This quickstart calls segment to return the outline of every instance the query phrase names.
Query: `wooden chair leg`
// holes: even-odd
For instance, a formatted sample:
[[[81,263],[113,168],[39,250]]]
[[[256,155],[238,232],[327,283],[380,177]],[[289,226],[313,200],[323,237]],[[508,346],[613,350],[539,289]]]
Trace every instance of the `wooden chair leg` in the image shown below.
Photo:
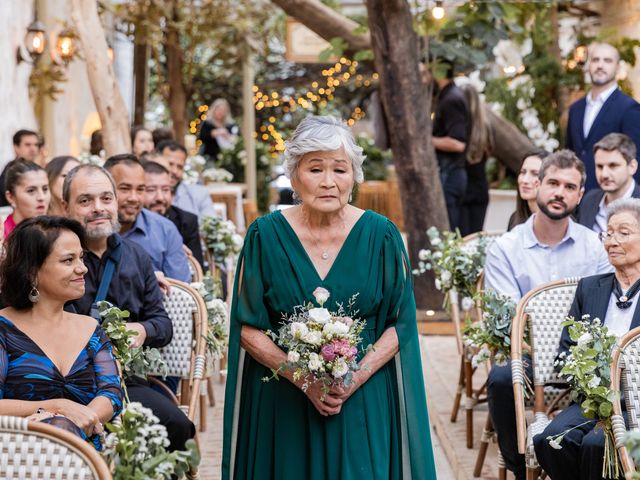
[[[539,468],[533,468],[527,467],[526,472],[526,479],[529,480],[538,480],[540,473],[541,469]]]
[[[203,391],[200,392],[199,399],[200,419],[200,423],[199,428],[200,432],[205,432],[207,428],[207,396],[206,387],[203,386]]]
[[[457,421],[457,416],[459,411],[462,395],[464,388],[465,371],[464,368],[464,358],[462,355],[461,360],[458,384],[450,419],[453,424]]]
[[[220,366],[219,383],[224,385],[226,377],[226,372],[225,372],[227,365],[227,356],[226,351],[220,359]]]
[[[487,413],[487,418],[485,424],[482,434],[480,446],[476,459],[475,468],[474,466],[473,476],[477,478],[481,476],[482,467],[483,467],[487,452],[489,444],[494,435],[494,432],[490,415]]]
[[[216,404],[214,391],[213,386],[213,382],[212,377],[208,377],[207,382],[206,380],[207,395],[208,393],[209,405],[214,408]]]
[[[465,400],[466,420],[466,444],[468,449],[473,448],[473,419],[474,395],[472,382],[473,368],[470,360],[464,358],[464,365]]]
[[[498,449],[498,453],[497,457],[498,463],[498,480],[506,480],[507,478],[507,471],[505,463],[499,448]]]

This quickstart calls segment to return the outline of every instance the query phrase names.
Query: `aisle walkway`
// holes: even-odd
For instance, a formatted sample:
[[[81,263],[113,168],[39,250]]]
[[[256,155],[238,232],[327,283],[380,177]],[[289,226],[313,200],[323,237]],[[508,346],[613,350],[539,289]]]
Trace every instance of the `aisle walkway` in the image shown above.
[[[200,442],[202,453],[201,476],[202,480],[220,480],[220,466],[222,446],[222,426],[224,391],[224,386],[219,383],[216,375],[214,385],[216,400],[216,406],[207,408],[207,415],[208,429],[204,434],[200,434]],[[443,380],[438,373],[433,371],[434,367],[446,371],[449,367],[440,363],[444,360],[441,356],[434,364],[433,354],[448,350],[451,345],[455,350],[455,344],[450,342],[451,337],[422,337],[423,362],[426,371],[425,378],[429,398],[431,419],[432,425],[439,425],[440,410],[449,408],[450,403],[440,407],[435,405],[449,401],[442,397],[433,395],[432,386],[438,385],[438,389],[446,388]],[[456,477],[445,452],[449,449],[448,444],[449,440],[447,436],[444,442],[440,440],[439,436],[432,427],[432,437],[438,475],[438,480],[451,480],[464,477]],[[440,372],[446,377],[453,378],[453,373]],[[460,427],[464,427],[464,423],[458,423],[453,430]],[[435,422],[433,417],[435,411]]]

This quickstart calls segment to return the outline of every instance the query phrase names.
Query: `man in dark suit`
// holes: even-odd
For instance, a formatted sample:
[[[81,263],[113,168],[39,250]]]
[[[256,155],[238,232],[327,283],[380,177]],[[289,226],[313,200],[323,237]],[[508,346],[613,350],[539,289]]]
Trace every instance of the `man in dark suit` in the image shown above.
[[[198,217],[194,214],[188,212],[172,205],[173,197],[173,187],[169,171],[163,166],[153,161],[148,161],[144,165],[146,187],[145,188],[144,205],[147,209],[164,216],[173,222],[178,230],[183,239],[183,243],[190,251],[193,256],[200,264],[204,268],[203,256],[199,231]]]
[[[611,263],[615,269],[614,273],[585,277],[579,282],[569,316],[579,319],[588,314],[593,322],[597,317],[607,328],[609,332],[619,337],[640,325],[640,310],[638,306],[640,272],[640,243],[638,239],[640,232],[640,199],[618,199],[610,207],[607,230],[600,234]],[[579,403],[573,403],[557,415],[543,432],[533,437],[536,458],[550,478],[566,480],[600,480],[602,476],[605,441],[602,429],[596,427],[596,422],[585,418]],[[559,343],[558,358],[566,357],[575,343],[569,336],[568,329],[564,326]],[[559,445],[549,444],[549,437],[553,437]],[[557,437],[564,433],[561,440]]]
[[[617,133],[611,133],[602,138],[593,148],[595,164],[595,170],[596,178],[600,188],[587,192],[581,202],[578,213],[578,222],[598,233],[602,231],[606,231],[607,207],[611,202],[621,198],[640,198],[640,188],[635,182],[633,177],[639,167],[636,158],[636,147],[632,139],[625,134]]]
[[[566,148],[573,150],[585,164],[587,175],[585,191],[597,188],[593,151],[593,145],[606,135],[613,132],[625,133],[633,140],[636,146],[640,145],[640,104],[620,91],[617,85],[616,76],[618,72],[620,60],[619,53],[613,46],[603,43],[597,43],[590,46],[588,69],[592,84],[591,91],[584,97],[577,101],[570,107],[567,131]]]

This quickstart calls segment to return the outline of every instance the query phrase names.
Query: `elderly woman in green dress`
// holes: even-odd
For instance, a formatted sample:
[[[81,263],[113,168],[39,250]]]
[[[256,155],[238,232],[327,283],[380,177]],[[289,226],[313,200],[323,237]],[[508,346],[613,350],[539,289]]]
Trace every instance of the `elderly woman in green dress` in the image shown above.
[[[364,211],[349,204],[354,185],[363,181],[362,163],[364,158],[349,129],[336,118],[311,116],[302,121],[286,145],[285,167],[300,204],[284,211],[278,211],[254,221],[247,233],[235,283],[230,336],[228,381],[226,390],[222,479],[436,479],[432,452],[416,322],[411,270],[400,234],[393,223],[372,211]],[[361,336],[363,346],[374,346],[358,355],[359,369],[348,387],[334,387],[325,395],[318,383],[303,389],[303,382],[294,380],[291,372],[281,368],[279,381],[262,381],[287,362],[287,355],[264,332],[277,330],[284,315],[289,316],[295,307],[310,301],[317,286],[332,292],[325,306],[334,311],[357,293],[355,309],[366,324]]]

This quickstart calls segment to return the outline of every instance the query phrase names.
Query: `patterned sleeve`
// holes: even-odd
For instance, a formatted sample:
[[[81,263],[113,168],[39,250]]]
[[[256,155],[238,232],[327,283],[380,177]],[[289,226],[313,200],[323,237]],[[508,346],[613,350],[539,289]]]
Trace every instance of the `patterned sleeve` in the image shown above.
[[[102,329],[98,327],[91,344],[92,348],[93,362],[97,387],[96,396],[103,396],[109,399],[112,405],[114,413],[114,417],[120,413],[123,405],[123,394],[121,386],[121,380],[115,358],[112,353],[112,344]]]
[[[4,398],[4,386],[8,373],[8,355],[6,349],[4,331],[0,325],[0,400]]]

